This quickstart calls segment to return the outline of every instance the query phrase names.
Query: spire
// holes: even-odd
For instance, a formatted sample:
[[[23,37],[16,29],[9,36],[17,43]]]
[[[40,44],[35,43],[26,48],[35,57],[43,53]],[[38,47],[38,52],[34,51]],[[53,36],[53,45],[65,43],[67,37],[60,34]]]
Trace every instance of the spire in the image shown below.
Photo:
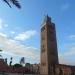
[[[46,14],[43,24],[40,26],[43,27],[45,25],[47,25],[51,23],[51,18],[47,15]]]
[[[44,21],[44,22],[48,23],[46,22],[51,22],[51,18],[47,15],[46,14]]]
[[[48,24],[46,23],[51,23],[51,18],[47,15],[46,15],[44,20],[43,25]]]

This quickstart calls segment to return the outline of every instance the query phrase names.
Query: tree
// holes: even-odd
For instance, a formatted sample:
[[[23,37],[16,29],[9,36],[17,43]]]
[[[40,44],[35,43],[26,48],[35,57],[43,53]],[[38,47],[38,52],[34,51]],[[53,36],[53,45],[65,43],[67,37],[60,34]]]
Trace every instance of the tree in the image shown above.
[[[5,58],[5,61],[7,65],[7,58]]]
[[[0,52],[1,54],[2,50],[0,48]],[[3,56],[0,54],[0,58],[1,57]]]
[[[1,48],[0,51],[1,52],[2,52]]]
[[[10,8],[11,8],[11,3],[17,7],[17,8],[21,8],[21,6],[19,2],[17,1],[19,0],[2,0],[6,3],[7,3]]]
[[[12,63],[12,59],[13,59],[11,56],[10,61],[10,67]]]
[[[20,60],[20,64],[23,65],[25,65],[25,58],[23,56]]]
[[[18,68],[23,66],[21,65],[17,63],[13,65],[14,68]]]

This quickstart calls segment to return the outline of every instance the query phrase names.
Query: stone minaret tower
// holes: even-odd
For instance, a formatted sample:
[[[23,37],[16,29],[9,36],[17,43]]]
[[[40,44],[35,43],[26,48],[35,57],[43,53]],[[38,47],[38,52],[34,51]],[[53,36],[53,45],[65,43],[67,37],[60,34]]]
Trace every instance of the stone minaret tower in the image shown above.
[[[47,15],[45,18],[44,22],[41,27],[41,63],[40,70],[40,74],[41,74],[45,75],[43,74],[48,75],[52,75],[52,65],[58,64],[59,63],[58,60],[58,53],[57,48],[56,35],[55,24],[51,22],[51,18]]]

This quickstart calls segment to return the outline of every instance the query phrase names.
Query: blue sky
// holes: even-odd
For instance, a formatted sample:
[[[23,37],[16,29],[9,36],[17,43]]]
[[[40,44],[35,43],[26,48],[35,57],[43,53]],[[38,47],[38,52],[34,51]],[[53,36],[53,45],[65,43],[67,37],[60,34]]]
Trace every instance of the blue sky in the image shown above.
[[[4,58],[8,58],[8,62],[9,61],[11,56],[13,57],[13,63],[18,63],[21,57],[24,56],[26,58],[26,62],[35,63],[39,63],[40,45],[40,27],[44,19],[45,15],[47,15],[47,14],[52,18],[52,22],[54,22],[56,26],[57,42],[58,46],[59,62],[63,64],[68,64],[75,65],[75,33],[75,1],[73,0],[19,0],[22,6],[22,8],[20,10],[16,8],[16,7],[12,5],[12,8],[9,8],[8,5],[1,1],[0,2],[0,47],[3,51],[1,53]]]

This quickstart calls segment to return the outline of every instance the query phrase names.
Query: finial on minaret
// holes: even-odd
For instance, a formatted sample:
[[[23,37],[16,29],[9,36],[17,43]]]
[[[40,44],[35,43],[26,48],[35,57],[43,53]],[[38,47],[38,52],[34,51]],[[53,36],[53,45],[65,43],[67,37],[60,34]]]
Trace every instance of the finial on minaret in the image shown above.
[[[49,25],[46,23],[49,23],[50,25],[51,21],[51,17],[48,16],[48,13],[45,17],[43,24],[40,26]]]
[[[45,17],[44,23],[45,22],[51,22],[51,19],[48,15],[48,13]]]
[[[49,17],[48,14],[45,16]]]

